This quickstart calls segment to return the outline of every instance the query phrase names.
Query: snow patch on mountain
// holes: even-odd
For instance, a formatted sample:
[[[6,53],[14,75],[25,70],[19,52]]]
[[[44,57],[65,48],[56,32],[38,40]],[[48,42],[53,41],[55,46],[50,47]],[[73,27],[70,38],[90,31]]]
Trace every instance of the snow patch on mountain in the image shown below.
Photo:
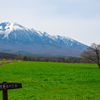
[[[33,33],[40,35],[38,36],[43,36],[43,33],[40,31],[34,30],[36,29],[30,28],[32,29],[28,29]]]
[[[2,30],[2,26],[0,26],[0,30]]]
[[[58,36],[56,35],[51,36],[49,37],[53,39],[53,40],[58,39]]]
[[[44,35],[39,31],[36,32],[41,36]]]
[[[6,24],[8,25],[4,28],[7,30],[9,30],[9,32],[13,31],[14,30],[21,30],[25,29],[13,23],[9,23],[11,24]]]
[[[2,38],[10,38],[8,37],[9,33],[10,33],[15,30],[15,31],[18,30],[28,30],[28,29],[16,23],[11,23],[7,22],[5,23],[1,23],[0,28],[0,34],[4,34],[4,37]],[[5,26],[2,26],[3,25]]]

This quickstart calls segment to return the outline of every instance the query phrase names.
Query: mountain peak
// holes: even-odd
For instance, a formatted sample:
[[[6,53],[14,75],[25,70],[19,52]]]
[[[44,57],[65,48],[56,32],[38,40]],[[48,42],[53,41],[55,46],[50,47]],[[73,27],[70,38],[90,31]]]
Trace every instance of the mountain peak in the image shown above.
[[[10,33],[15,30],[22,30],[27,29],[21,25],[17,23],[4,22],[0,24],[0,34],[4,34],[4,38],[3,36],[4,39],[5,37],[8,38],[9,33]]]
[[[0,24],[0,30],[3,30],[4,31],[8,29],[16,29],[14,30],[19,29],[26,28],[21,25],[17,23],[4,22]]]

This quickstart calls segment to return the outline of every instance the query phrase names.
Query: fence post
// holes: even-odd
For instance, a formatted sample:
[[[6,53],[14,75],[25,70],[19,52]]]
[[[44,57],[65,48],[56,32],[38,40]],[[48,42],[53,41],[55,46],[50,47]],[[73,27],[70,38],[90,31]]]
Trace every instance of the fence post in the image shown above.
[[[7,89],[6,88],[5,85],[7,82],[2,82],[3,86],[3,87],[4,89],[5,88],[4,90],[3,88],[3,91],[2,90],[3,93],[3,100],[8,100]]]
[[[3,100],[8,100],[7,90],[3,90]]]

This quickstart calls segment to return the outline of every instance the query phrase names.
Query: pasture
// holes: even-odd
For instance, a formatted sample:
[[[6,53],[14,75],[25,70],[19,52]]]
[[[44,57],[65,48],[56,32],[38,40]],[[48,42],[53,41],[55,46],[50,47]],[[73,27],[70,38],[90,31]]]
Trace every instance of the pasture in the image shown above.
[[[16,62],[8,64],[0,65],[0,83],[4,82],[2,81],[13,82],[18,82],[22,83],[22,88],[20,89],[16,89],[8,90],[8,100],[100,100],[100,70],[96,64],[87,64],[69,63],[63,63],[45,62],[41,62],[23,61],[18,61],[20,62]],[[0,91],[0,100],[2,100],[2,91]]]

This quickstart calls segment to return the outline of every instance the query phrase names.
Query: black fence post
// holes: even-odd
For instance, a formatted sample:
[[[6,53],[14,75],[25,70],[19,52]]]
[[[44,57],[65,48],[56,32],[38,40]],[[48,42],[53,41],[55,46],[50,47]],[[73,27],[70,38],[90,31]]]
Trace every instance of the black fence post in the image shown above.
[[[7,90],[3,90],[3,100],[8,100]]]
[[[2,92],[3,92],[3,100],[8,100],[7,90],[5,84],[8,82],[2,82],[3,86],[3,88],[4,88]]]

